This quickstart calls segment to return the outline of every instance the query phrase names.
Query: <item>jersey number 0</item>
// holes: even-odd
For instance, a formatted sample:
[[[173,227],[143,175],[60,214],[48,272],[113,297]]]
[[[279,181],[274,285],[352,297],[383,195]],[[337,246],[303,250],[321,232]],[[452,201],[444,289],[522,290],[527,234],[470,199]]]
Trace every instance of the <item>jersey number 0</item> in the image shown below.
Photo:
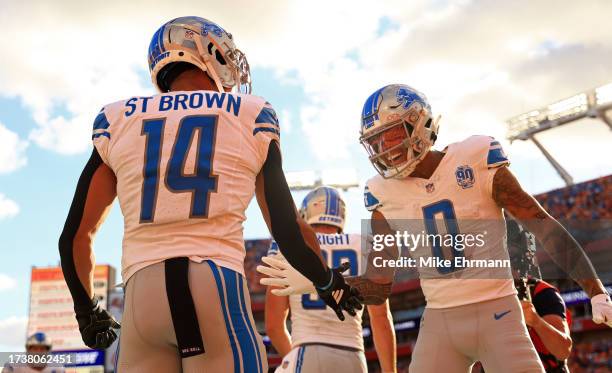
[[[178,126],[176,137],[166,169],[165,184],[168,190],[175,193],[191,193],[191,199],[190,218],[207,218],[210,193],[217,191],[217,176],[213,174],[212,165],[218,115],[196,115],[183,117]],[[146,136],[146,140],[144,160],[140,223],[146,223],[153,222],[160,176],[160,166],[166,118],[145,120],[142,124],[142,135]],[[188,153],[197,131],[199,133],[197,145],[195,171],[190,174],[186,174],[184,168]]]

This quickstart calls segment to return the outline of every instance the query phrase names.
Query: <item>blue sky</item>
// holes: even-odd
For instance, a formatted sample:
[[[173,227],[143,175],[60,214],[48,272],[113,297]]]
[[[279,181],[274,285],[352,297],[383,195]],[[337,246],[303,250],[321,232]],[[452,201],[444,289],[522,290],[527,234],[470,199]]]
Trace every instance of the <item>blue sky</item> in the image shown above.
[[[555,1],[525,2],[522,7],[483,1],[387,1],[373,7],[371,2],[287,2],[262,1],[255,5],[266,9],[254,20],[252,3],[245,0],[230,9],[218,4],[203,10],[197,1],[176,5],[135,2],[128,6],[115,0],[93,10],[77,1],[64,1],[51,8],[43,1],[3,3],[0,7],[0,21],[10,30],[19,30],[14,36],[0,39],[3,58],[0,62],[0,246],[3,262],[0,266],[0,293],[6,301],[0,311],[0,349],[16,348],[23,343],[28,304],[30,267],[58,265],[57,241],[67,213],[77,179],[90,152],[90,125],[102,104],[133,95],[151,94],[145,58],[149,37],[162,22],[179,15],[196,14],[211,18],[233,33],[239,47],[248,55],[252,68],[255,93],[271,101],[280,117],[285,171],[355,168],[362,183],[375,173],[357,140],[361,105],[370,92],[388,83],[407,83],[428,95],[434,112],[442,115],[438,148],[473,134],[487,134],[500,138],[512,160],[512,167],[528,190],[537,193],[564,185],[533,144],[504,141],[505,119],[612,81],[609,62],[612,58],[611,27],[605,15],[612,13],[611,3],[594,1],[589,8],[569,1],[562,7]],[[586,120],[544,134],[539,138],[578,181],[612,173],[610,129],[597,120]],[[97,261],[120,267],[122,223],[119,207],[115,206],[94,242]],[[348,231],[358,231],[360,219],[368,216],[362,205],[361,187],[344,193],[348,208]],[[255,203],[248,208],[245,234],[248,239],[268,236]],[[298,204],[305,193],[294,194]]]

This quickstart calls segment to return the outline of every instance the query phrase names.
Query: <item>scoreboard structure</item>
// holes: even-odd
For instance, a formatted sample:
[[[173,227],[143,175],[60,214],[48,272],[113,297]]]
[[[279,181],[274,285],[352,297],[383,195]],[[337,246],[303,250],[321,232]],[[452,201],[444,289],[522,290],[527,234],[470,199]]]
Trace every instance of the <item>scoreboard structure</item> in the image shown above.
[[[70,365],[66,365],[66,372],[79,373],[93,373],[104,372],[105,359],[106,351],[91,350],[83,343],[74,314],[73,301],[62,272],[61,267],[32,268],[28,326],[26,335],[31,335],[37,332],[45,332],[54,347],[52,353],[73,353],[77,361]],[[94,291],[101,307],[107,308],[110,290],[115,283],[115,269],[109,265],[96,265],[94,272]]]

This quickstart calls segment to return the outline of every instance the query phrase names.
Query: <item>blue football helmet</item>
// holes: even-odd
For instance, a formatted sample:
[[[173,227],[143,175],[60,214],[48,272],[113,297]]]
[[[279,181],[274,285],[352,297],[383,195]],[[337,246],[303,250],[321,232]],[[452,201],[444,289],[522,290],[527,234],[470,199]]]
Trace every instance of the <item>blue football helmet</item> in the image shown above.
[[[215,23],[203,18],[192,16],[173,19],[162,26],[154,34],[149,47],[148,54],[149,69],[154,86],[161,92],[168,92],[170,88],[170,83],[178,74],[181,70],[182,63],[189,63],[206,72],[215,83],[220,92],[224,92],[224,88],[230,88],[238,87],[238,92],[251,93],[251,79],[249,65],[245,55],[235,46],[232,35]]]
[[[438,121],[433,120],[430,106],[425,95],[406,85],[392,84],[375,91],[366,101],[363,108],[361,118],[360,141],[367,151],[371,162],[380,175],[386,178],[405,178],[413,172],[419,162],[423,159],[437,139],[438,127]]]
[[[316,188],[307,194],[303,201],[300,209],[300,213],[303,219],[309,224],[321,224],[330,225],[339,228],[342,232],[345,221],[345,204],[338,190],[332,187],[324,186]]]
[[[28,338],[26,342],[26,349],[27,349],[34,346],[42,346],[48,348],[46,349],[51,349],[52,345],[50,340],[48,338],[45,333],[41,332],[37,332],[28,337]]]

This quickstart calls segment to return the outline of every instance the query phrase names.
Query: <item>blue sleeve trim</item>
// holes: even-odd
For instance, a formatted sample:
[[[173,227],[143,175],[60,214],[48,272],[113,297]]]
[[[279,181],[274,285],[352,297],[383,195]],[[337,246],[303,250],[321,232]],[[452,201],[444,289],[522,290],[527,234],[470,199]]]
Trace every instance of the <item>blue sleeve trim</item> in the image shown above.
[[[364,203],[367,210],[371,211],[378,207],[380,204],[379,200],[371,193],[367,187],[366,186],[364,193]]]
[[[363,194],[363,201],[367,210],[370,211],[376,210],[376,208],[380,206],[380,201],[371,193],[370,192],[367,187],[366,188]]]
[[[267,252],[267,256],[275,255],[279,253],[280,252],[278,244],[277,245],[276,241],[272,241],[270,247]]]
[[[99,137],[103,136],[108,138],[109,139],[111,138],[110,133],[106,132],[101,132],[92,135],[92,140]]]
[[[100,112],[94,121],[93,130],[104,129],[108,129],[110,125],[109,121],[108,121],[104,112]]]
[[[264,106],[259,114],[255,120],[255,124],[262,123],[271,124],[277,127],[279,127],[279,121],[275,112],[271,107],[266,107]]]
[[[508,159],[501,148],[497,148],[495,149],[490,149],[488,155],[487,160],[487,164],[489,165],[493,165],[505,162],[508,162]]]
[[[255,135],[259,132],[271,132],[275,134],[280,137],[280,131],[274,128],[264,127],[258,127],[253,130],[253,135]]]

